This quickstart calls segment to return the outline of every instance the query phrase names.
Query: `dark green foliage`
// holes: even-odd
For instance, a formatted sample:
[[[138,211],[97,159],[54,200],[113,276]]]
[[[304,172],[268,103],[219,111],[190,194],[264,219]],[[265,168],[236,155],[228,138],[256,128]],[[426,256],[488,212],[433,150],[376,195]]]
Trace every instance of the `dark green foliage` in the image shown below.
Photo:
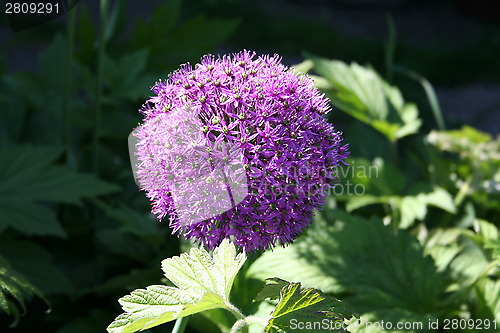
[[[120,311],[117,299],[134,289],[161,282],[162,275],[157,263],[180,252],[179,240],[170,234],[167,219],[160,224],[150,213],[149,203],[133,181],[127,147],[127,136],[142,118],[137,111],[150,94],[149,87],[183,63],[197,61],[204,53],[218,53],[221,46],[233,52],[245,48],[292,56],[288,62],[298,61],[301,51],[383,68],[383,47],[378,42],[341,35],[319,20],[266,14],[251,2],[229,0],[191,1],[170,0],[160,4],[149,20],[135,19],[135,13],[126,12],[126,1],[114,1],[106,29],[100,121],[95,123],[99,28],[83,1],[77,6],[75,36],[68,35],[71,27],[56,23],[14,35],[0,56],[0,303],[0,331],[29,332],[82,333],[103,331]],[[330,96],[336,109],[329,117],[343,131],[351,152],[350,166],[339,172],[341,183],[308,233],[290,247],[250,258],[236,278],[230,298],[245,313],[268,317],[276,304],[268,300],[251,303],[266,278],[280,277],[349,301],[364,320],[415,321],[467,317],[500,321],[499,221],[500,211],[500,145],[498,139],[469,127],[448,131],[434,131],[436,123],[426,110],[428,103],[418,84],[395,72],[393,81],[376,74],[372,68],[315,58],[315,73],[322,76],[317,85]],[[398,44],[396,62],[426,75],[433,82],[461,82],[480,77],[498,81],[500,66],[496,56],[499,52],[498,34],[469,38],[462,48],[418,47]],[[200,332],[228,331],[235,320],[225,310],[213,310],[191,317],[189,326]],[[18,47],[35,41],[36,71],[6,71],[5,58]],[[364,190],[363,195],[347,195],[347,182]],[[375,83],[367,91],[377,96],[362,95],[368,75]],[[96,135],[99,148],[97,157],[92,142]],[[168,325],[148,332],[169,332]],[[389,106],[376,106],[381,97]],[[277,287],[263,296],[276,296]],[[68,54],[68,42],[75,46]],[[358,87],[348,85],[358,79]],[[375,166],[371,176],[365,171]]]
[[[37,57],[37,73],[21,72],[4,73],[4,56],[1,60],[0,103],[0,331],[17,320],[13,332],[35,331],[40,327],[52,332],[102,332],[119,310],[117,298],[128,291],[146,284],[156,283],[161,279],[160,260],[179,252],[178,239],[170,234],[167,220],[161,224],[151,215],[148,201],[134,183],[128,155],[127,136],[142,118],[137,111],[149,94],[150,86],[187,60],[193,61],[210,52],[229,35],[237,24],[236,20],[211,19],[203,16],[186,17],[182,12],[182,1],[167,1],[158,7],[151,20],[137,22],[131,34],[131,13],[126,13],[126,1],[116,1],[110,9],[105,36],[106,49],[103,60],[103,79],[100,103],[102,115],[98,124],[94,118],[96,103],[97,51],[100,41],[94,18],[83,2],[76,6],[76,23],[73,37],[69,26],[47,25],[13,37],[10,47],[27,41],[26,37],[46,41]],[[96,134],[100,153],[95,156],[92,141]],[[71,41],[73,49],[67,49]]]

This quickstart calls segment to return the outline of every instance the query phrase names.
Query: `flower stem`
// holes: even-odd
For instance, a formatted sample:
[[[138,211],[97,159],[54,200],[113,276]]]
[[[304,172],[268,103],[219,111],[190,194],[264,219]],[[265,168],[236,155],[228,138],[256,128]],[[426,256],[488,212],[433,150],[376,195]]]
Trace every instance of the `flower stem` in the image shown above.
[[[242,319],[246,318],[245,317],[239,309],[232,304],[230,303],[226,303],[227,308],[238,320]]]
[[[106,27],[109,4],[109,0],[101,0],[100,5],[100,24],[101,22],[98,50],[97,79],[95,101],[94,126],[93,145],[93,170],[95,174],[98,174],[99,143],[100,133],[101,111],[101,100],[103,80],[104,61],[106,37]]]
[[[190,317],[181,317],[177,319],[174,326],[172,333],[183,333],[187,325],[189,318]]]
[[[248,316],[248,317],[241,319],[238,320],[232,327],[230,333],[244,332],[248,332],[248,326],[255,323],[261,325],[263,328],[267,326],[268,322],[264,319],[259,317],[253,316]]]
[[[386,74],[386,78],[388,82],[392,82],[393,74],[393,68],[392,68],[394,61],[394,57],[396,42],[396,30],[393,18],[391,15],[387,15],[387,16],[388,38],[385,49],[385,60]]]
[[[238,332],[241,330],[242,333],[248,333],[248,327],[246,322],[246,318],[240,310],[232,304],[228,302],[226,302],[227,309],[238,319],[236,323],[232,326],[231,333],[234,332]]]
[[[73,53],[75,34],[75,26],[77,7],[76,5],[69,13],[67,37],[66,52],[66,58],[64,82],[63,113],[64,126],[63,141],[66,146],[66,159],[68,163],[70,159],[70,113],[73,90],[72,82],[73,60]]]
[[[266,327],[268,324],[268,320],[265,319],[260,317],[254,316],[249,316],[245,318],[245,321],[248,325],[256,323],[256,324],[260,324],[261,326]]]
[[[232,327],[230,333],[236,333],[243,329],[245,326],[246,328],[246,323],[244,319],[239,319]]]

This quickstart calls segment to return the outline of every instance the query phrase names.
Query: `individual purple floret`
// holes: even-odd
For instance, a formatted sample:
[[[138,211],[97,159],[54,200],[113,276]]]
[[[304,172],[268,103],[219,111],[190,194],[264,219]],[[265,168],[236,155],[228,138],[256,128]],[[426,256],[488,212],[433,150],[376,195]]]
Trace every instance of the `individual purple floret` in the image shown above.
[[[244,51],[232,56],[215,57],[208,55],[192,68],[188,63],[169,75],[168,80],[158,82],[152,89],[156,96],[150,98],[143,108],[144,122],[134,131],[137,141],[135,146],[137,158],[136,176],[140,185],[152,202],[152,211],[160,220],[169,215],[171,228],[175,234],[182,234],[188,239],[198,241],[211,250],[219,245],[224,238],[229,238],[246,252],[273,247],[277,244],[285,245],[293,241],[310,223],[314,209],[321,207],[330,190],[336,182],[336,168],[348,155],[347,145],[343,145],[341,135],[322,116],[330,111],[328,100],[314,86],[312,79],[297,73],[281,64],[279,55],[256,57],[253,52]]]

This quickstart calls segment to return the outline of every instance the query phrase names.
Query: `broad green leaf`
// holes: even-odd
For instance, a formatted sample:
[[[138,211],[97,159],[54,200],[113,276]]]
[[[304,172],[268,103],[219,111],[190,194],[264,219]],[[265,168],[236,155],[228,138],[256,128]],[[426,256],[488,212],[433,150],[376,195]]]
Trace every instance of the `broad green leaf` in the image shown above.
[[[271,315],[265,330],[266,333],[284,332],[321,332],[325,331],[340,332],[346,332],[343,328],[345,321],[355,315],[353,312],[345,308],[340,301],[330,296],[324,294],[317,289],[309,288],[301,290],[301,284],[292,282],[285,286],[281,289],[279,301]]]
[[[167,259],[162,262],[162,269],[165,273],[165,276],[178,287],[182,289],[188,289],[191,291],[195,291],[199,294],[207,291],[212,292],[221,296],[223,300],[228,301],[231,288],[234,279],[241,266],[245,260],[244,254],[237,254],[234,245],[228,241],[224,241],[213,253],[213,260],[210,256],[204,249],[200,249],[192,248],[189,254],[184,253],[177,257]]]
[[[121,298],[119,302],[125,312],[116,318],[106,329],[111,333],[130,333],[150,328],[181,317],[212,309],[229,309],[229,295],[234,278],[246,259],[244,254],[236,254],[236,247],[226,239],[214,252],[212,256],[203,249],[192,248],[189,254],[182,253],[179,257],[166,258],[162,263],[162,268],[167,279],[173,283],[176,287],[157,285],[133,291],[130,295]]]
[[[0,256],[0,311],[18,318],[22,313],[26,311],[25,300],[31,298],[32,296],[36,296],[44,300],[48,304],[42,292],[31,283],[25,276],[14,269],[4,257]]]
[[[19,231],[27,235],[47,235],[65,237],[65,232],[60,225],[53,210],[46,206],[41,204],[29,202],[21,202],[20,200],[4,199],[0,201],[0,210],[2,213],[0,216],[0,232],[10,227]]]
[[[76,172],[67,166],[55,165],[54,162],[62,152],[61,147],[51,146],[36,147],[30,146],[14,146],[0,145],[0,208],[2,212],[0,216],[0,232],[9,226],[29,235],[47,235],[64,236],[64,232],[57,221],[55,214],[44,202],[80,204],[83,197],[90,197],[111,192],[118,190],[117,186],[99,180],[93,176]]]
[[[450,193],[444,189],[440,187],[436,187],[429,193],[424,193],[424,197],[427,204],[433,206],[440,208],[450,213],[456,213],[456,207],[454,203],[453,204],[453,199]]]
[[[461,285],[465,286],[475,282],[482,273],[489,263],[488,258],[482,247],[470,239],[466,238],[461,238],[458,244],[460,245],[462,249],[449,265],[453,279],[458,282],[457,288]]]
[[[393,142],[405,136],[416,133],[420,127],[422,122],[418,117],[418,110],[414,104],[404,102],[400,91],[383,80],[373,69],[353,63],[349,65],[340,61],[311,57],[314,64],[314,70],[331,84],[332,89],[325,89],[333,104],[343,111],[375,128]]]
[[[352,296],[347,300],[362,316],[369,314],[378,320],[393,319],[391,313],[401,314],[400,320],[419,318],[426,321],[435,315],[443,287],[443,278],[437,271],[433,260],[424,254],[423,249],[416,239],[403,230],[396,232],[391,227],[383,225],[382,221],[375,218],[368,220],[338,211],[326,211],[316,216],[315,222],[306,235],[285,248],[276,249],[272,252],[265,253],[251,265],[247,273],[247,277],[262,279],[273,276],[290,281],[301,281],[305,287],[315,287],[327,293],[345,293]],[[327,221],[323,220],[325,216],[332,217]]]

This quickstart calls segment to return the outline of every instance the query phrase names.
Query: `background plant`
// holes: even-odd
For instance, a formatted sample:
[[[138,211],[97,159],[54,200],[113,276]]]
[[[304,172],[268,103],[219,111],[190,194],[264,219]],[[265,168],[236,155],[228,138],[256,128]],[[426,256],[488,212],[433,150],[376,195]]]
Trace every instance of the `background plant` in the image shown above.
[[[152,19],[128,28],[132,13],[127,13],[125,3],[117,1],[103,7],[103,31],[94,24],[99,20],[81,3],[63,25],[52,24],[19,34],[4,44],[7,52],[36,39],[43,43],[37,56],[37,71],[11,71],[2,59],[0,105],[0,198],[0,310],[0,326],[12,332],[27,332],[42,326],[49,333],[102,331],[121,310],[116,300],[131,290],[162,282],[159,261],[179,254],[184,245],[150,215],[147,201],[137,190],[129,166],[126,138],[141,116],[135,112],[149,93],[149,86],[181,63],[198,60],[201,55],[215,50],[216,46],[237,50],[249,48],[292,55],[301,62],[300,50],[309,50],[304,68],[320,78],[316,82],[342,112],[332,112],[336,124],[340,123],[352,153],[351,166],[377,166],[378,178],[346,173],[346,180],[366,187],[364,196],[333,196],[307,235],[288,248],[248,258],[234,281],[230,299],[243,313],[268,315],[272,308],[252,301],[267,278],[275,276],[316,288],[351,303],[360,316],[374,320],[422,320],[452,318],[500,318],[498,257],[499,175],[499,138],[446,119],[447,132],[439,128],[424,90],[401,67],[418,71],[434,83],[465,82],[479,77],[498,78],[498,62],[490,60],[500,45],[488,34],[468,40],[466,47],[445,49],[434,46],[417,48],[401,43],[395,48],[398,67],[387,61],[384,49],[378,42],[339,34],[318,20],[283,16],[275,18],[255,6],[233,1],[191,2],[167,1],[155,10]],[[226,311],[216,309],[191,317],[188,330],[207,332],[228,331],[235,319]],[[97,123],[94,112],[98,104],[101,111]],[[372,82],[369,86],[352,82]],[[150,331],[169,331],[168,327]]]

